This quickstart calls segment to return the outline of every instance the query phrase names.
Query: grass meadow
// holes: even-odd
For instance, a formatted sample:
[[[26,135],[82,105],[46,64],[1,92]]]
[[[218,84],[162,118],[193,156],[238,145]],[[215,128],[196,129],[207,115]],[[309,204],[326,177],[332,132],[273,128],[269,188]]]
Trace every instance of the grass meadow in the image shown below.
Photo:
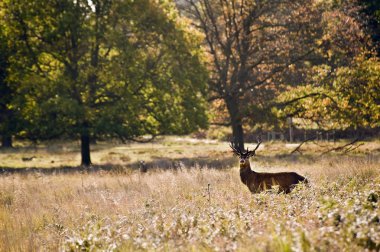
[[[79,143],[52,143],[30,147],[21,143],[13,150],[0,150],[0,165],[4,170],[19,169],[17,173],[3,172],[0,176],[0,251],[255,251],[380,251],[380,143],[376,141],[366,142],[352,152],[345,154],[333,153],[321,156],[321,149],[336,146],[342,143],[306,143],[302,148],[302,154],[288,155],[295,146],[278,142],[264,143],[257,152],[258,156],[251,160],[251,167],[258,172],[295,171],[310,179],[310,186],[301,185],[288,195],[269,192],[252,195],[240,181],[237,159],[233,157],[226,142],[196,140],[188,138],[167,137],[153,143],[123,145],[111,142],[94,144],[92,159],[98,165],[86,172],[75,168],[79,161]],[[149,168],[147,173],[139,173],[138,160],[144,160]],[[47,174],[43,171],[56,167],[56,172]],[[28,172],[27,168],[37,167],[38,171]]]

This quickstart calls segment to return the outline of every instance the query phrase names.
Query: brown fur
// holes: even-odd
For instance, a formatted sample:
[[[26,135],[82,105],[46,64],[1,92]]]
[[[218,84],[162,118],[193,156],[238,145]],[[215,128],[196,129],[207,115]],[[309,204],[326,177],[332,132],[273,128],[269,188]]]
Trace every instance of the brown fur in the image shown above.
[[[246,159],[244,164],[240,164],[240,174],[241,180],[249,189],[253,193],[257,193],[274,188],[278,187],[279,192],[289,193],[293,189],[295,185],[301,182],[308,183],[307,179],[300,175],[294,172],[269,173],[258,173],[251,170],[250,164],[248,159]]]

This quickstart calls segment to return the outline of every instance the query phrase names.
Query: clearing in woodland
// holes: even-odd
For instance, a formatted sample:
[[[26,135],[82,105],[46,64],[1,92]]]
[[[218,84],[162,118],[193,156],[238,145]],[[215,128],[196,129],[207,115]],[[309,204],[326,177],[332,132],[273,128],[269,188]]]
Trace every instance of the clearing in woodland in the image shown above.
[[[321,156],[321,148],[330,148],[343,143],[306,143],[302,148],[302,154],[287,155],[295,148],[279,142],[264,142],[251,162],[252,170],[263,172],[294,171],[307,177],[311,186],[300,185],[289,194],[270,192],[252,194],[239,179],[238,159],[233,157],[227,142],[197,140],[186,138],[167,137],[153,143],[124,145],[100,142],[93,147],[93,162],[98,165],[87,172],[73,167],[79,160],[77,143],[55,143],[44,146],[25,147],[20,144],[13,150],[0,150],[0,167],[6,171],[18,169],[17,173],[4,172],[0,177],[0,251],[51,251],[57,250],[88,251],[101,250],[134,251],[139,250],[192,251],[359,251],[380,249],[380,143],[375,141],[368,142],[348,154],[329,153]],[[148,173],[140,173],[138,169],[139,160],[144,160],[148,168]],[[37,172],[27,172],[26,168],[39,168]],[[54,173],[44,173],[53,167],[57,168]]]

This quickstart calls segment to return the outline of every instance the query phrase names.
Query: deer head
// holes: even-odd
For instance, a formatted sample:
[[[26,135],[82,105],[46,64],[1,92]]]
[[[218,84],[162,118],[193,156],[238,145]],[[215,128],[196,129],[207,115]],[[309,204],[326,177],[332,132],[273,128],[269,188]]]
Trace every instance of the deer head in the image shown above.
[[[249,164],[249,158],[255,155],[255,152],[259,147],[262,142],[259,138],[258,141],[258,143],[255,148],[255,149],[250,151],[248,148],[245,150],[243,152],[240,148],[240,147],[235,146],[233,142],[230,143],[230,146],[234,154],[240,158],[240,167],[243,167]]]

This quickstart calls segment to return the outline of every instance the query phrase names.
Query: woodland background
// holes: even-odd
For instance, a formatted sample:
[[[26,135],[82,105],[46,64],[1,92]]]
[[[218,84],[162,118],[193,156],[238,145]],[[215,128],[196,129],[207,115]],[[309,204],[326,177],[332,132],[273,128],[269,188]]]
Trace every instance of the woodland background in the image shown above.
[[[0,0],[0,251],[380,251],[380,245],[380,22],[380,1],[374,0],[91,0]],[[255,172],[293,171],[307,177],[311,184],[297,186],[289,195],[271,191],[252,194],[240,180],[238,164],[229,147],[230,140],[240,148],[253,148],[258,138],[263,142],[250,163]]]
[[[378,135],[380,119],[380,65],[379,56],[380,24],[379,3],[375,1],[196,1],[130,1],[126,0],[72,1],[42,1],[2,0],[1,4],[0,55],[0,133],[3,147],[11,147],[13,139],[26,139],[35,142],[52,139],[68,139],[81,140],[81,164],[91,165],[90,145],[98,140],[117,139],[123,141],[147,141],[161,135],[181,135],[198,132],[198,136],[211,137],[233,141],[244,149],[244,141],[253,141],[255,136],[262,134],[269,140],[279,138],[290,141],[304,141],[313,138],[353,138]]]

